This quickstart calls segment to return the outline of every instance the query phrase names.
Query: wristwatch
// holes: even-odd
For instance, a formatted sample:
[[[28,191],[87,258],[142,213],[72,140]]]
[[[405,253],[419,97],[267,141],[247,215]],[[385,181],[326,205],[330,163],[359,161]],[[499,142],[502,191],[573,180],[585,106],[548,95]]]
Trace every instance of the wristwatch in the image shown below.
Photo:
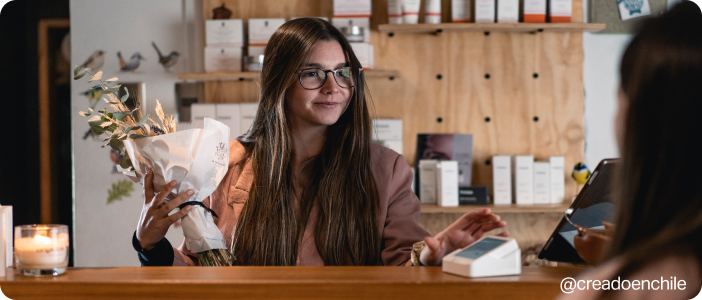
[[[411,256],[412,266],[422,266],[422,265],[419,258],[422,250],[426,245],[426,241],[421,241],[413,244],[411,252]]]

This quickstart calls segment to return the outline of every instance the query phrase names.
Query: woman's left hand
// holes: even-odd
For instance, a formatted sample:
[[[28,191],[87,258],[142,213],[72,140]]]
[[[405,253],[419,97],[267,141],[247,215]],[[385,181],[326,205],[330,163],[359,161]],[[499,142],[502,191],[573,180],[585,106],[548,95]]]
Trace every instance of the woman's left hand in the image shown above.
[[[500,221],[500,217],[491,213],[490,209],[477,210],[464,215],[451,225],[434,237],[425,237],[426,247],[421,251],[420,258],[420,262],[424,265],[441,265],[443,257],[457,249],[465,247],[476,241],[482,237],[484,233],[498,228],[502,228],[506,226],[506,222]],[[508,232],[499,233],[498,236],[508,237]]]

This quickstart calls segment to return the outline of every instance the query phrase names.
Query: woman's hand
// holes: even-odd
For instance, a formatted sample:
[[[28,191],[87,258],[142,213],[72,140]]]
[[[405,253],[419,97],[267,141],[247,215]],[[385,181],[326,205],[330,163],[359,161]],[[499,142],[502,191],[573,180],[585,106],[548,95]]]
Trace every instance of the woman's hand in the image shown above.
[[[426,237],[425,241],[427,245],[422,251],[420,255],[420,262],[424,265],[441,265],[443,257],[457,249],[465,247],[481,238],[483,234],[494,229],[505,227],[506,223],[500,221],[500,217],[491,213],[490,209],[484,209],[471,212],[464,215],[451,225],[434,237]],[[503,232],[498,235],[504,237],[508,236],[508,232]]]
[[[582,235],[576,235],[574,238],[574,247],[581,258],[589,265],[597,265],[601,262],[603,249],[611,242],[611,238],[614,233],[614,225],[607,222],[602,222],[605,227],[605,230],[589,229],[585,230]]]
[[[154,247],[160,240],[164,238],[170,226],[189,212],[193,208],[189,205],[183,209],[169,216],[170,211],[177,207],[191,197],[195,191],[189,190],[170,201],[165,202],[166,196],[178,185],[175,180],[164,186],[158,194],[154,195],[153,180],[153,172],[150,168],[143,178],[144,195],[145,201],[141,214],[136,233],[136,236],[142,248],[148,250]]]

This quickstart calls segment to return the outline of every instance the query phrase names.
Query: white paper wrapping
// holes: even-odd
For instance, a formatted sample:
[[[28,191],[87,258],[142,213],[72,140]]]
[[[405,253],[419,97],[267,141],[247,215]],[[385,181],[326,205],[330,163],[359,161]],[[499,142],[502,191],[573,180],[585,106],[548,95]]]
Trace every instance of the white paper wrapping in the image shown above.
[[[193,189],[195,193],[188,201],[202,201],[213,193],[227,172],[229,157],[229,127],[213,119],[204,118],[204,129],[192,129],[151,137],[124,141],[125,148],[135,169],[136,177],[128,175],[133,180],[137,181],[142,178],[148,168],[152,168],[154,174],[153,185],[156,193],[162,189],[168,182],[175,180],[179,183],[166,198],[167,202],[189,189]],[[222,234],[214,223],[212,215],[201,206],[193,206],[193,209],[181,221],[187,247],[191,252],[196,253],[214,249],[226,249]]]

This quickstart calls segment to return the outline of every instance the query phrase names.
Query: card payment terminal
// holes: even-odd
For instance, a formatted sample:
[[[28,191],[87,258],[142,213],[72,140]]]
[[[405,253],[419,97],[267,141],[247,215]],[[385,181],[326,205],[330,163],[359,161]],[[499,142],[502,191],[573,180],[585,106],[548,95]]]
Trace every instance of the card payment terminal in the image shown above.
[[[469,277],[481,277],[511,275],[521,274],[521,251],[515,239],[496,236],[484,237],[468,246],[464,248],[459,249],[444,257],[442,269],[445,272],[457,275]]]

